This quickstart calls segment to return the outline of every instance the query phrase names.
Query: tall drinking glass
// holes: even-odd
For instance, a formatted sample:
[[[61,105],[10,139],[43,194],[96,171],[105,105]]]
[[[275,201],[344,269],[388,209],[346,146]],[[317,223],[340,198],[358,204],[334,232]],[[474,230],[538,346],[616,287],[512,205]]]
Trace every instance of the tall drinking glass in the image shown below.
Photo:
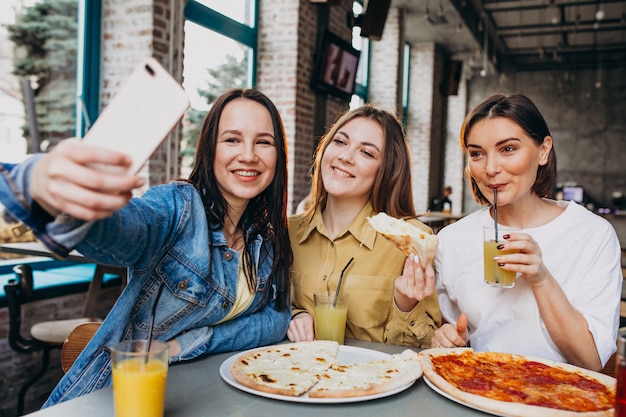
[[[483,226],[484,238],[484,282],[491,286],[503,288],[510,288],[514,286],[516,277],[516,272],[512,271],[503,270],[493,258],[496,256],[520,252],[516,250],[498,250],[497,247],[505,242],[502,236],[522,230],[518,227],[498,226],[498,228]]]
[[[114,399],[115,417],[163,417],[164,411],[166,383],[168,368],[168,344],[152,340],[150,347],[150,352],[146,352],[147,340],[132,340],[119,343],[110,348],[112,356],[113,395]]]
[[[340,344],[344,343],[345,332],[347,316],[347,309],[348,295],[344,293],[337,297],[333,290],[328,292],[318,292],[314,293],[314,315],[316,339],[321,340],[332,340],[336,341]]]

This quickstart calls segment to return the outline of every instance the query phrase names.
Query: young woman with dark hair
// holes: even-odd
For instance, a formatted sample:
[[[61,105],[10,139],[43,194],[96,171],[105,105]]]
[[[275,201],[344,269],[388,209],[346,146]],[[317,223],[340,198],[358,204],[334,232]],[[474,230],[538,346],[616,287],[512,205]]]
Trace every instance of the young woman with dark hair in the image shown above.
[[[238,89],[227,92],[216,100],[204,121],[196,152],[196,161],[190,179],[152,187],[141,198],[131,198],[131,191],[144,183],[139,177],[114,171],[100,171],[93,168],[93,163],[127,167],[130,161],[124,154],[91,146],[77,140],[65,140],[48,154],[35,156],[16,166],[3,168],[0,178],[0,201],[17,217],[29,225],[47,246],[61,256],[74,248],[99,263],[129,267],[129,283],[97,332],[48,399],[47,406],[85,394],[111,384],[110,355],[106,347],[123,340],[148,338],[152,312],[155,305],[153,339],[169,343],[170,362],[186,360],[210,353],[239,350],[275,343],[284,338],[291,315],[289,305],[289,270],[292,259],[287,228],[287,175],[285,134],[277,109],[266,96],[255,90]]]

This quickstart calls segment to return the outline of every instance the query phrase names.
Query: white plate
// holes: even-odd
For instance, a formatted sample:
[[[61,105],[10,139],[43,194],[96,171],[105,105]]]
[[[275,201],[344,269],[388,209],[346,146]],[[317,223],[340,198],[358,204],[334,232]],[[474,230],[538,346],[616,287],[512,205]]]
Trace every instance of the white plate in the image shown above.
[[[245,392],[268,398],[290,402],[309,403],[344,403],[365,401],[390,396],[405,390],[414,384],[412,383],[408,384],[391,391],[365,396],[342,398],[309,398],[307,393],[297,397],[273,394],[260,391],[247,387],[239,383],[232,375],[230,370],[236,359],[250,351],[245,351],[233,355],[224,361],[220,367],[220,374],[224,381],[232,386]],[[337,357],[337,363],[346,365],[354,363],[365,362],[388,358],[389,354],[369,349],[351,346],[340,345]]]
[[[423,374],[423,378],[427,385],[436,392],[444,397],[449,399],[464,406],[496,416],[505,417],[510,417],[510,415],[501,414],[495,413],[492,411],[477,407],[471,404],[466,403],[454,397],[443,391],[436,386]]]

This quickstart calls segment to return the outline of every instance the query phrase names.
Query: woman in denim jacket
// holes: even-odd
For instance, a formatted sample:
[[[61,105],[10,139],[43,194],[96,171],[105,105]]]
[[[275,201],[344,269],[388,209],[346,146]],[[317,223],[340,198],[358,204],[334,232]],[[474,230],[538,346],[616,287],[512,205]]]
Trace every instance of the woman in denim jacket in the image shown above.
[[[123,340],[148,338],[151,308],[157,301],[153,337],[170,345],[170,363],[194,358],[204,354],[240,350],[274,343],[283,339],[290,319],[288,270],[292,260],[286,218],[287,184],[285,135],[278,111],[269,99],[256,90],[231,90],[216,100],[204,121],[196,152],[196,162],[189,179],[151,188],[140,198],[131,198],[131,190],[143,184],[143,180],[133,175],[98,171],[89,166],[94,163],[127,167],[130,161],[126,155],[90,146],[76,140],[63,141],[47,155],[37,155],[16,166],[0,166],[0,201],[11,213],[33,229],[39,239],[58,255],[65,255],[74,248],[98,263],[129,267],[129,283],[93,338],[54,390],[44,407],[111,385],[110,355],[106,347]]]

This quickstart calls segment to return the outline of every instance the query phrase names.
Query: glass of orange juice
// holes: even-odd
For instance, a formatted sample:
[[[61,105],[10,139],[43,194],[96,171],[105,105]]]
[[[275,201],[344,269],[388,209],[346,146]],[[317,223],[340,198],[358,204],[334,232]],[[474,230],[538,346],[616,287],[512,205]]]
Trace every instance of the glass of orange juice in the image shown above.
[[[156,341],[152,341],[150,345],[150,351],[146,352],[147,340],[132,340],[121,342],[109,348],[112,356],[113,395],[114,399],[115,417],[163,417],[164,411],[166,384],[168,365],[168,344]]]
[[[316,339],[321,340],[334,340],[342,345],[344,341],[347,316],[347,310],[348,294],[340,294],[337,298],[334,291],[327,291],[323,292],[318,292],[314,293],[314,319]]]

